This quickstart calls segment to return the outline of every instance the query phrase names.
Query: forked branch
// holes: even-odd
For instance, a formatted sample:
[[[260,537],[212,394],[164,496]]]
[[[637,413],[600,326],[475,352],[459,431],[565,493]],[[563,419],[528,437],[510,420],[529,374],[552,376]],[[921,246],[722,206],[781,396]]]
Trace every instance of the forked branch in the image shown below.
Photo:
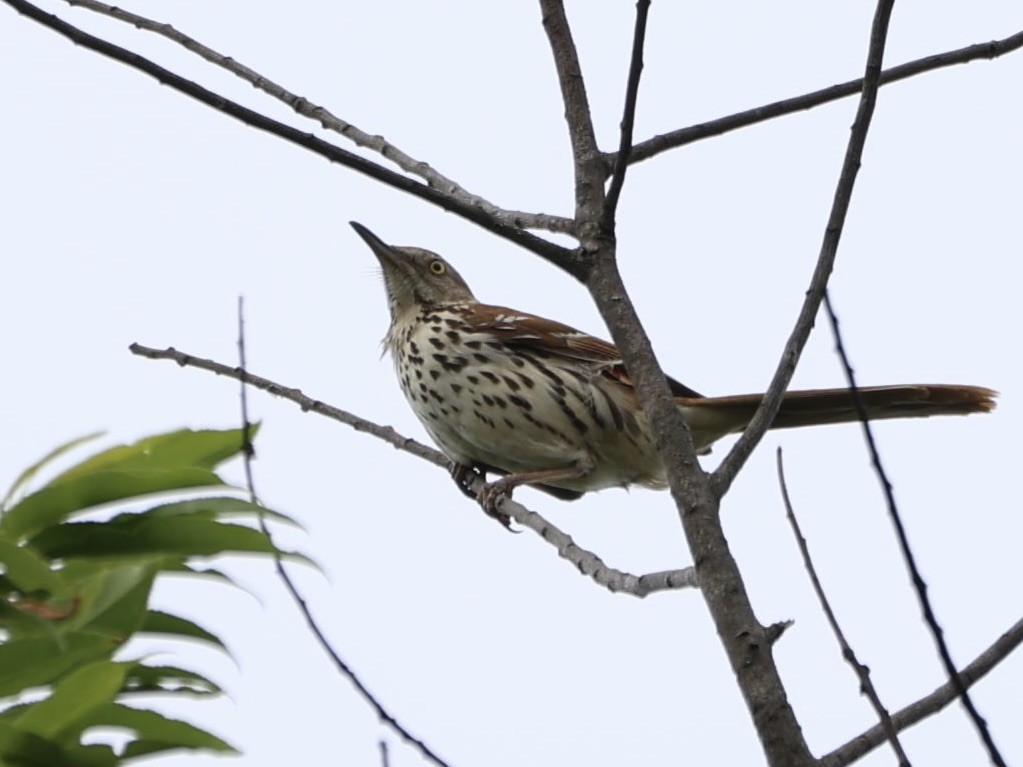
[[[670,150],[779,117],[810,109],[824,104],[860,93],[863,89],[864,79],[860,78],[798,96],[767,104],[719,118],[652,137],[633,146],[630,153],[629,163],[638,163]],[[938,69],[982,59],[993,59],[1023,48],[1023,30],[1003,39],[971,45],[914,60],[882,71],[879,85],[885,85]],[[608,168],[613,168],[617,158],[615,153],[607,153],[605,159]]]
[[[617,208],[631,154],[635,117],[640,79],[643,67],[643,55],[650,0],[638,0],[631,56],[622,119],[620,126],[620,143],[604,205],[601,227],[606,236],[613,236],[614,232]]]
[[[254,111],[209,90],[135,53],[83,31],[23,0],[1,0],[23,14],[81,46],[94,51],[154,77],[161,83],[244,123],[295,144],[391,187],[408,193],[441,208],[455,213],[482,228],[532,251],[580,279],[583,275],[580,258],[575,251],[559,246],[522,229],[496,220],[484,211],[455,199],[444,192],[390,170],[335,145]]]
[[[793,329],[785,345],[771,383],[757,412],[746,429],[712,476],[717,494],[724,495],[752,452],[774,420],[803,349],[809,337],[832,271],[876,102],[890,17],[894,0],[878,0],[872,26],[862,91],[835,192],[820,251],[806,295]]]
[[[1021,619],[986,649],[978,657],[959,672],[958,679],[963,687],[969,689],[1023,643],[1023,619]],[[940,686],[930,694],[894,713],[891,718],[896,730],[900,732],[920,722],[944,708],[956,699],[959,690],[951,681]],[[886,741],[882,726],[876,725],[821,758],[819,763],[824,767],[845,767],[855,762]]]
[[[791,767],[811,765],[813,761],[785,693],[771,653],[772,633],[757,621],[735,561],[731,555],[720,524],[718,500],[696,459],[693,443],[617,269],[613,227],[601,220],[605,210],[600,164],[589,155],[589,143],[572,138],[573,158],[576,174],[578,232],[600,235],[582,241],[582,251],[592,262],[587,287],[622,354],[663,463],[690,550],[697,565],[701,589],[755,725],[769,763]],[[557,66],[569,136],[592,133],[581,74],[563,66],[562,62],[577,62],[574,43],[559,0],[540,0],[545,16],[545,27]],[[633,62],[643,55],[641,47],[633,53]],[[639,78],[633,78],[632,98]],[[631,140],[627,133],[622,137],[626,146]],[[637,13],[644,12],[642,3],[637,6]],[[575,122],[578,117],[586,122],[581,126]]]
[[[355,145],[373,150],[405,172],[422,178],[428,186],[443,193],[469,208],[477,208],[498,222],[511,227],[544,230],[558,233],[573,234],[573,220],[563,217],[540,213],[531,213],[501,208],[470,192],[426,163],[410,156],[382,136],[369,134],[350,123],[336,116],[324,107],[294,93],[233,58],[224,55],[175,28],[170,23],[164,23],[94,0],[65,0],[69,5],[86,9],[162,36],[176,43],[207,61],[230,72],[293,109],[297,114],[317,122],[324,128],[351,140]]]
[[[583,75],[562,0],[540,0],[543,24],[553,56],[565,110],[565,117],[571,144],[575,174],[575,211],[576,231],[581,238],[584,252],[590,252],[597,244],[588,241],[597,236],[601,212],[603,208],[605,171],[602,157],[597,144]]]

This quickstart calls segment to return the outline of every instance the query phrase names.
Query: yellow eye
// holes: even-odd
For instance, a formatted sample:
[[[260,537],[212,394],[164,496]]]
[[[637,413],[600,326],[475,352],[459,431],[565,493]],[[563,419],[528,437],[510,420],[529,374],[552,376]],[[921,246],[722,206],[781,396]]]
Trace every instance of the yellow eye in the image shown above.
[[[429,267],[432,273],[439,276],[444,274],[446,270],[446,267],[444,263],[438,260],[435,260],[430,263]]]

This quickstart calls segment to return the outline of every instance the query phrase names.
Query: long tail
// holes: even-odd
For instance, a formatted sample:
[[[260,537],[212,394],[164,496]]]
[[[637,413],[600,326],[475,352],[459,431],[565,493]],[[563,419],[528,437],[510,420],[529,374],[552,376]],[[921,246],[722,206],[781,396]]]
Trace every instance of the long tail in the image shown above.
[[[984,387],[953,385],[921,385],[867,387],[858,389],[859,396],[871,420],[883,419],[925,417],[941,415],[966,415],[995,409],[997,392]],[[692,398],[681,397],[677,399],[693,432],[698,447],[704,447],[725,434],[743,431],[763,398],[761,394]],[[857,421],[859,417],[850,390],[846,389],[788,391],[771,428],[789,428]]]

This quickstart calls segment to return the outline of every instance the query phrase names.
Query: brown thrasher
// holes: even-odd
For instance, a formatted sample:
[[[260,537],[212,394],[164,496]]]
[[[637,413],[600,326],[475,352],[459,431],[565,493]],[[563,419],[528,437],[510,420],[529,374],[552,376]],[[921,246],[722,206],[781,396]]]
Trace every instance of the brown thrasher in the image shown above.
[[[403,393],[431,437],[454,464],[453,475],[464,491],[467,478],[476,471],[506,475],[484,487],[478,498],[489,512],[518,485],[528,484],[564,499],[574,499],[589,491],[636,484],[659,489],[666,486],[665,474],[616,346],[552,320],[511,309],[479,303],[457,271],[437,254],[420,248],[389,246],[360,223],[350,222],[381,263],[392,320],[384,342],[391,353]],[[985,412],[994,408],[996,392],[983,387],[951,385],[903,385],[861,388],[857,391],[871,420]],[[763,394],[705,397],[674,380],[667,378],[698,450],[705,453],[718,438],[744,430],[762,400]],[[857,421],[858,415],[848,389],[788,391],[771,428],[783,428]]]

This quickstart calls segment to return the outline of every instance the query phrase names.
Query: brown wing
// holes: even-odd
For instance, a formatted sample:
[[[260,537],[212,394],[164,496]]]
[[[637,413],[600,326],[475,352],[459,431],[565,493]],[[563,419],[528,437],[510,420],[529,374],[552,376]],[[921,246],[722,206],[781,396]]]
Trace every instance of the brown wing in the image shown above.
[[[625,385],[632,386],[631,381],[622,363],[620,351],[613,344],[558,322],[505,307],[482,304],[473,304],[466,307],[464,320],[472,329],[491,333],[509,347],[517,347],[531,349],[541,353],[589,362],[606,363],[604,373]],[[673,396],[700,398],[700,394],[672,378],[667,377]]]

